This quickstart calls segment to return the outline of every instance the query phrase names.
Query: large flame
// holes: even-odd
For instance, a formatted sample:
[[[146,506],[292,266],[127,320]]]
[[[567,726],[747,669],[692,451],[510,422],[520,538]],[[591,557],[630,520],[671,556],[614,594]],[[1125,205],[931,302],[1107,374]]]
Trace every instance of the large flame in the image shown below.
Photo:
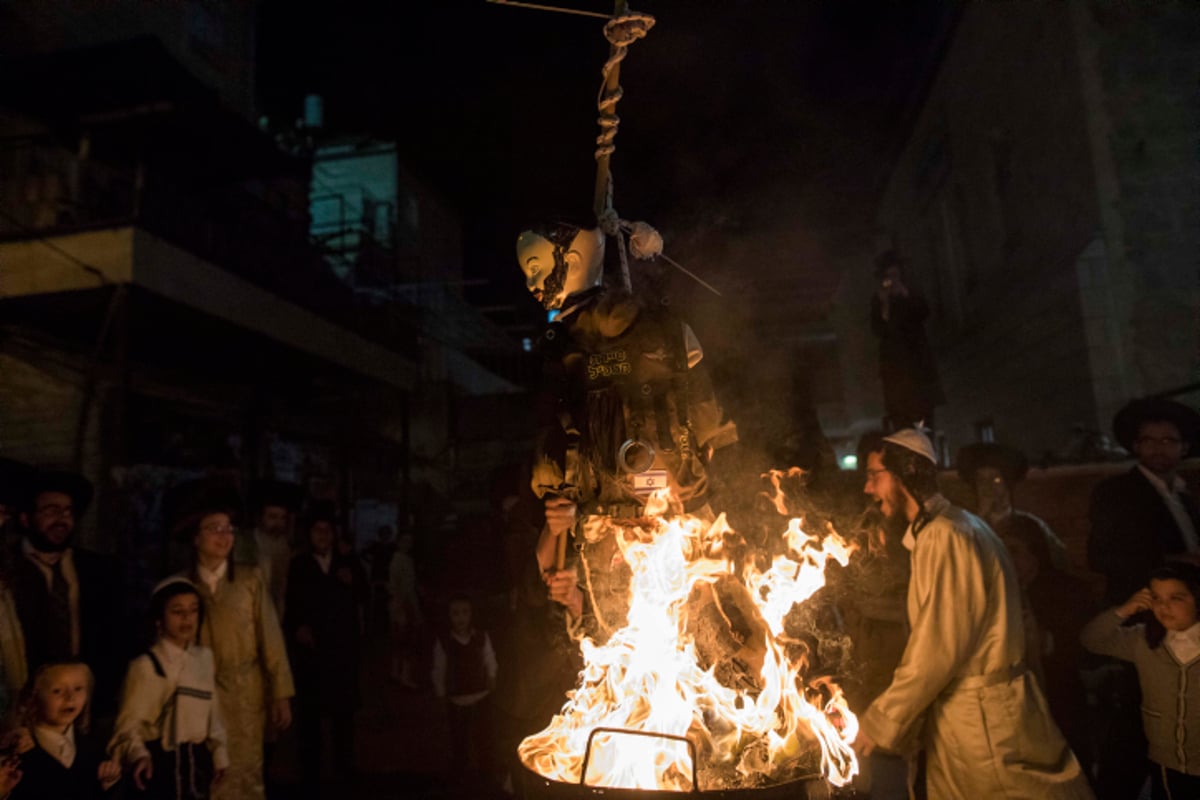
[[[723,514],[713,524],[685,515],[666,520],[655,516],[640,529],[613,528],[612,533],[633,573],[628,623],[601,646],[586,637],[581,642],[584,665],[578,686],[546,729],[523,740],[518,752],[523,762],[540,775],[560,782],[579,783],[591,733],[598,728],[614,728],[670,736],[674,739],[602,732],[595,735],[587,761],[587,785],[685,791],[693,790],[693,755],[681,738],[690,739],[705,765],[735,765],[738,772],[747,776],[751,762],[759,775],[783,775],[806,752],[819,745],[822,774],[835,786],[847,785],[859,769],[851,744],[857,734],[858,724],[837,687],[826,680],[804,681],[804,658],[788,659],[783,621],[795,603],[803,603],[825,584],[824,567],[830,558],[845,566],[852,548],[831,529],[823,539],[802,532],[799,519],[792,519],[783,535],[787,549],[763,572],[749,564],[742,576],[733,576],[731,563],[720,554],[728,527]],[[730,688],[717,679],[715,666],[703,670],[688,620],[689,600],[696,591],[716,593],[716,584],[740,577],[761,618],[762,641],[745,643],[762,658],[754,688]],[[652,497],[650,505],[661,513],[669,501],[665,494]]]

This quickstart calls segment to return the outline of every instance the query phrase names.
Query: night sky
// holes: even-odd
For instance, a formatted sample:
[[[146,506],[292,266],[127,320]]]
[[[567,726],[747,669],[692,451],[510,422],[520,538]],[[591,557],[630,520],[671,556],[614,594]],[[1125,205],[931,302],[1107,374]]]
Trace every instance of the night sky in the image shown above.
[[[874,205],[923,81],[936,62],[939,34],[954,17],[938,0],[904,3],[864,0],[702,2],[698,0],[647,0],[633,7],[656,16],[657,26],[633,47],[622,68],[621,126],[613,162],[617,209],[626,219],[645,219],[663,231],[669,253],[732,295],[751,300],[785,280],[799,306],[820,304],[836,283],[840,249],[874,234]],[[601,20],[465,0],[419,3],[307,3],[267,0],[260,17],[258,82],[262,108],[276,123],[299,117],[305,93],[324,96],[327,128],[335,132],[367,132],[401,141],[410,167],[442,192],[464,215],[467,275],[492,281],[484,293],[533,311],[533,301],[523,297],[511,247],[522,221],[542,212],[587,213],[594,186],[595,102],[607,49]],[[572,0],[558,4],[611,13],[612,4],[601,0]]]

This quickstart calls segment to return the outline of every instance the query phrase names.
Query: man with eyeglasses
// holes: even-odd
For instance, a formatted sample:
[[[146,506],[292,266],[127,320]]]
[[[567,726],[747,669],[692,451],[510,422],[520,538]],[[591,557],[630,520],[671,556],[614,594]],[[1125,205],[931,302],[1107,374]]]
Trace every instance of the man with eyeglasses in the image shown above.
[[[1094,488],[1090,508],[1091,529],[1088,544],[1089,566],[1107,577],[1105,602],[1115,606],[1145,585],[1151,571],[1167,559],[1181,559],[1200,563],[1200,507],[1177,471],[1200,433],[1200,413],[1179,403],[1161,398],[1144,398],[1127,403],[1114,417],[1113,428],[1118,442],[1135,456],[1137,463],[1127,473],[1107,479]]]
[[[1168,559],[1200,563],[1200,507],[1177,470],[1200,436],[1200,413],[1182,404],[1161,398],[1143,398],[1130,401],[1113,417],[1115,439],[1138,460],[1128,472],[1102,481],[1093,490],[1089,512],[1088,562],[1092,569],[1106,576],[1105,604],[1118,605],[1147,583],[1150,573]],[[1132,666],[1119,667],[1108,691],[1114,700],[1106,705],[1116,710],[1098,754],[1100,769],[1097,785],[1102,798],[1135,798],[1146,777],[1146,746],[1139,709],[1140,691]]]
[[[80,582],[71,541],[75,530],[77,518],[83,515],[92,498],[92,484],[80,474],[44,470],[30,479],[20,517],[25,534],[21,542],[19,557],[14,560],[13,589],[26,643],[26,652],[30,673],[38,666],[48,662],[78,657],[81,651],[80,598]]]
[[[904,545],[911,553],[911,571],[906,610],[911,633],[890,684],[859,717],[860,729],[854,747],[866,758],[878,748],[908,753],[919,743],[926,752],[926,790],[929,800],[1008,797],[1047,800],[1089,800],[1093,796],[1079,763],[1049,715],[1043,695],[1024,661],[1025,641],[1017,573],[997,536],[981,519],[949,503],[938,491],[936,451],[921,431],[908,427],[888,436],[868,455],[864,492],[876,500],[883,515],[907,523]]]

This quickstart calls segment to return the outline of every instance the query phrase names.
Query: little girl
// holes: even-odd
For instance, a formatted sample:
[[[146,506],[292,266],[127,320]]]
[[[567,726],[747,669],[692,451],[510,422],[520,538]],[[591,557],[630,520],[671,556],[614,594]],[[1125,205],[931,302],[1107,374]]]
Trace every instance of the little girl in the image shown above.
[[[102,797],[121,777],[120,765],[115,761],[103,759],[103,751],[86,737],[89,720],[89,703],[94,683],[92,672],[86,664],[75,660],[44,665],[38,669],[28,687],[22,710],[23,722],[32,735],[33,747],[21,755],[22,776],[11,795],[12,800],[79,800]]]
[[[215,690],[213,653],[196,642],[203,611],[198,588],[186,578],[172,577],[157,585],[150,601],[150,616],[156,628],[156,641],[147,652],[132,661],[126,675],[121,704],[108,752],[132,771],[133,782],[146,798],[179,800],[198,800],[209,797],[210,786],[219,780],[229,762],[225,733],[214,697]]]
[[[1141,589],[1120,606],[1096,617],[1082,630],[1081,643],[1091,651],[1135,663],[1142,692],[1142,716],[1152,764],[1152,798],[1167,800],[1200,797],[1200,622],[1196,613],[1200,600],[1200,569],[1187,564],[1170,564],[1153,571],[1147,588]],[[1130,616],[1150,609],[1154,616],[1144,625],[1123,626]]]

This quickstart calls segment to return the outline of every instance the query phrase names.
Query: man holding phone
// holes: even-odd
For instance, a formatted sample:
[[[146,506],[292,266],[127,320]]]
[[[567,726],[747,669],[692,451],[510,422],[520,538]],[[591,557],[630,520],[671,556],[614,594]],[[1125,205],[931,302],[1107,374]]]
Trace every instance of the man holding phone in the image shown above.
[[[877,289],[871,300],[871,328],[880,341],[880,375],[883,387],[885,412],[885,427],[891,431],[920,423],[932,429],[934,408],[945,403],[936,363],[924,329],[929,312],[928,302],[906,284],[903,272],[906,262],[895,250],[887,250],[876,259]]]

